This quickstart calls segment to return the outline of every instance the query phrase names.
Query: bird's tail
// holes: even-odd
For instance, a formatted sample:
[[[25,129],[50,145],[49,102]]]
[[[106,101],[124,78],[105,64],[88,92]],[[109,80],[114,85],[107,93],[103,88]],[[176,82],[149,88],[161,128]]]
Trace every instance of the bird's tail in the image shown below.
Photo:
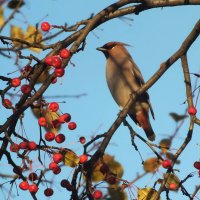
[[[146,128],[142,127],[144,130],[148,139],[151,141],[154,141],[156,136],[155,135],[155,134],[150,124],[150,127]]]
[[[154,141],[156,137],[156,136],[151,126],[148,115],[146,115],[142,112],[138,112],[136,115],[136,117],[133,117],[133,115],[130,115],[130,116],[133,120],[134,121],[140,126],[141,126],[146,134],[147,137],[150,141]]]

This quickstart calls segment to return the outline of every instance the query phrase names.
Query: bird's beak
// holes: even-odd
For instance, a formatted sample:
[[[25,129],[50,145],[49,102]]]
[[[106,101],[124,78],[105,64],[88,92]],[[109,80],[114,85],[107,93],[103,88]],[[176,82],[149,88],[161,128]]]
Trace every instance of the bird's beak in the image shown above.
[[[95,49],[99,51],[105,52],[108,50],[102,47],[98,47],[98,48]]]

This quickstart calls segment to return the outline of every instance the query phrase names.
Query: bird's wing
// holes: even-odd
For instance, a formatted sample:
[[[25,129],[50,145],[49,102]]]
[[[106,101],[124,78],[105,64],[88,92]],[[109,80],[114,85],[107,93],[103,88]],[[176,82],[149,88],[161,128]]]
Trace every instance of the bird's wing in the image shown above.
[[[126,83],[133,92],[138,90],[144,83],[144,81],[140,71],[136,69],[135,71],[134,67],[137,67],[135,63],[131,62],[131,60],[127,59],[123,60],[119,65],[120,65],[119,69],[120,68],[122,76],[123,76],[125,81],[126,81]]]
[[[155,120],[155,116],[154,113],[150,100],[148,99],[148,102],[151,114],[154,120]],[[148,98],[149,98],[149,96],[147,92]]]
[[[135,63],[130,56],[129,59],[123,64],[124,69],[122,70],[124,75],[125,76],[128,83],[132,90],[135,91],[138,89],[145,83],[142,75],[139,69]],[[146,92],[145,91],[144,96],[146,101],[149,105],[150,111],[153,118],[154,120],[155,118],[155,117],[152,106],[149,99],[149,94]]]
[[[141,86],[145,83],[142,75],[141,72],[136,64],[132,59],[131,57],[129,60],[131,67],[131,69],[133,72],[139,85]]]

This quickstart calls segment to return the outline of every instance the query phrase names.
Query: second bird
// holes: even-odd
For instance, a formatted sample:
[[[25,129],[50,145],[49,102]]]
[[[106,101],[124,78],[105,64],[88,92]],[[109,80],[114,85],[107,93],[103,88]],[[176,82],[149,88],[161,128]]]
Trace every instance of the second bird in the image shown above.
[[[113,97],[117,104],[122,108],[125,106],[129,99],[131,94],[133,94],[144,84],[144,80],[140,71],[136,64],[134,62],[131,56],[125,47],[127,45],[123,43],[119,42],[109,42],[103,46],[96,49],[103,52],[106,58],[106,78],[108,86]],[[154,119],[153,111],[149,100],[149,96],[147,92],[137,97],[137,99],[130,109],[128,113],[129,115],[135,123],[142,127],[146,134],[149,140],[154,141],[155,139],[155,135],[150,123],[149,118],[149,108]]]

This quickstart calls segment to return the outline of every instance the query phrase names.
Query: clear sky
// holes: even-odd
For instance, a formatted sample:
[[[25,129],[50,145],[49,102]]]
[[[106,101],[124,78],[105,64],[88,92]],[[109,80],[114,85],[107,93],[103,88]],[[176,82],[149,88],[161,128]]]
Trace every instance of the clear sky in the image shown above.
[[[69,65],[66,71],[66,75],[58,81],[57,85],[53,85],[46,93],[46,95],[72,95],[84,93],[88,95],[77,99],[71,98],[64,99],[60,98],[58,101],[66,100],[66,104],[61,104],[61,111],[71,113],[73,120],[77,122],[78,126],[73,132],[69,132],[66,126],[60,131],[65,133],[67,139],[63,146],[71,148],[80,154],[82,153],[82,148],[80,144],[76,142],[80,136],[84,136],[88,139],[95,134],[100,134],[106,132],[116,118],[119,111],[118,107],[112,98],[108,89],[105,77],[105,57],[95,49],[110,41],[119,41],[132,45],[128,49],[141,71],[146,81],[159,69],[160,64],[173,54],[180,46],[199,18],[200,7],[196,6],[183,6],[185,7],[167,8],[159,8],[143,12],[138,15],[129,15],[130,20],[123,18],[115,19],[102,25],[96,29],[87,37],[85,50],[73,56],[72,61],[76,66]],[[116,1],[78,0],[69,1],[59,0],[29,0],[21,10],[23,15],[18,14],[11,24],[19,25],[25,28],[29,24],[33,25],[44,20],[56,25],[73,24],[80,20],[88,18],[93,13],[95,14],[105,7]],[[151,122],[157,136],[156,143],[158,144],[161,139],[171,135],[177,126],[169,115],[169,112],[176,112],[183,115],[187,106],[182,104],[186,100],[185,93],[184,83],[180,61],[177,61],[166,73],[149,91],[151,101],[155,114],[155,122],[151,117]],[[131,144],[129,131],[121,125],[114,136],[106,152],[114,156],[124,166],[124,174],[123,179],[130,181],[135,178],[136,174],[143,172],[141,160],[139,155]],[[194,171],[193,165],[194,161],[199,160],[200,147],[199,140],[199,127],[195,127],[192,141],[180,158],[181,164],[175,166],[180,179],[184,178],[190,173]],[[37,121],[29,111],[25,114],[24,124],[28,137],[37,141],[39,136]],[[198,73],[200,66],[199,54],[200,50],[200,39],[198,39],[192,47],[188,54],[189,64],[191,72]],[[64,175],[68,177],[71,169],[64,169],[67,171],[57,176],[54,186],[55,194],[51,199],[67,199],[69,194],[59,187],[59,182]],[[188,119],[177,136],[173,141],[171,153],[175,153],[186,136],[188,128]],[[143,187],[146,185],[152,187],[155,180],[162,177],[162,169],[152,177],[152,173],[146,176],[134,185],[138,187]],[[14,60],[9,61],[1,56],[1,74],[6,76],[6,73],[15,71]],[[155,155],[147,147],[136,138],[136,143],[144,160]],[[187,181],[184,185],[191,194],[194,191],[195,185],[199,184],[199,179],[196,173],[194,178]],[[28,192],[20,192],[20,196],[17,196],[17,192],[14,186],[12,196],[17,200],[25,199],[26,197],[30,199]],[[171,198],[181,200],[187,199],[179,193],[170,193]],[[2,116],[0,122],[4,123],[5,117],[11,113],[1,107]],[[130,120],[129,121],[136,131],[145,137],[144,132]],[[4,159],[0,164],[0,173],[3,173],[5,168],[9,168]],[[45,198],[41,189],[37,195],[39,200]],[[41,59],[48,52],[46,51],[38,55]],[[69,35],[69,32],[58,38],[60,40]],[[9,27],[1,34],[8,35]],[[0,192],[0,199],[4,198],[3,192]],[[192,76],[192,84],[196,81]],[[35,169],[39,163],[35,163]],[[18,73],[11,76],[18,76]],[[0,180],[1,183],[7,180]],[[132,187],[134,192],[136,187]]]

